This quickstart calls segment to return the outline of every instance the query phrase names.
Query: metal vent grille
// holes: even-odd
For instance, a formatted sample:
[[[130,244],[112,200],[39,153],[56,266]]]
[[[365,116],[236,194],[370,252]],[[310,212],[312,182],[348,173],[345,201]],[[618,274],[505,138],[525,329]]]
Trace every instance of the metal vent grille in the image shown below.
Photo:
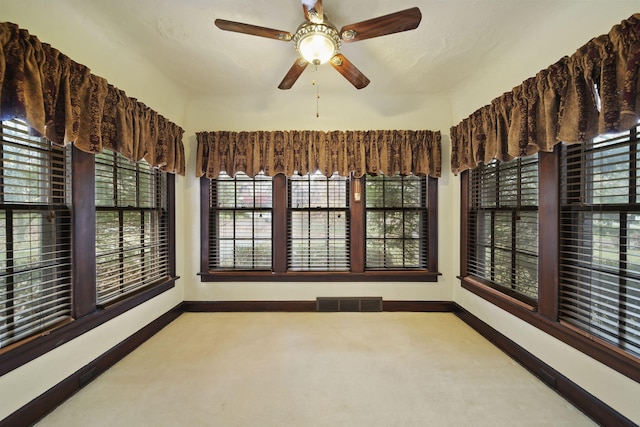
[[[318,297],[316,300],[316,312],[381,312],[383,309],[383,302],[382,297]]]

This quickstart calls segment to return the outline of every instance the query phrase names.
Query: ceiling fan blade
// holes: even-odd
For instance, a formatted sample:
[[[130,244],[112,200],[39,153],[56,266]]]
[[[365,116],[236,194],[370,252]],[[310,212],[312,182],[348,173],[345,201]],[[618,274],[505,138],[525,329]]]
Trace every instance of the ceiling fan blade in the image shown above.
[[[405,10],[364,21],[348,25],[341,28],[340,33],[342,40],[346,42],[352,42],[386,35],[411,30],[417,28],[421,20],[422,15],[418,7],[415,7]]]
[[[322,0],[302,0],[304,15],[306,20],[315,23],[323,23],[323,13]]]
[[[284,31],[237,22],[220,19],[216,19],[215,24],[217,27],[223,30],[264,37],[284,41],[290,41],[292,38],[292,34],[286,31]]]
[[[348,80],[352,85],[358,89],[361,89],[367,86],[370,82],[370,80],[348,60],[341,54],[336,54],[331,58],[330,63],[334,68]]]
[[[291,88],[308,65],[308,62],[302,58],[298,58],[294,63],[283,79],[278,88],[283,90]]]

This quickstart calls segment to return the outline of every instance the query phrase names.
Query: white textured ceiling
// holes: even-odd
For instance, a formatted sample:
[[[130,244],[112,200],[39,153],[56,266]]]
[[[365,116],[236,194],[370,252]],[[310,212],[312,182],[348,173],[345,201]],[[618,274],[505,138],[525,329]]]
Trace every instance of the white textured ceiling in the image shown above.
[[[578,18],[584,5],[606,8],[610,3],[622,0],[415,0],[323,0],[324,11],[337,27],[416,6],[420,7],[423,17],[420,26],[415,30],[344,45],[340,51],[372,81],[363,91],[383,93],[448,93],[492,62],[521,54],[529,42],[549,31],[550,23],[569,24]],[[220,18],[293,32],[304,19],[300,0],[68,0],[78,11],[96,22],[110,36],[144,56],[192,95],[250,94],[272,90],[277,92],[277,86],[297,56],[293,43],[223,31],[214,26],[213,21]],[[310,65],[290,92],[317,79],[324,91],[356,91],[347,81],[327,64],[315,72]],[[610,28],[615,22],[607,22],[603,28]],[[540,68],[530,71],[533,76]]]

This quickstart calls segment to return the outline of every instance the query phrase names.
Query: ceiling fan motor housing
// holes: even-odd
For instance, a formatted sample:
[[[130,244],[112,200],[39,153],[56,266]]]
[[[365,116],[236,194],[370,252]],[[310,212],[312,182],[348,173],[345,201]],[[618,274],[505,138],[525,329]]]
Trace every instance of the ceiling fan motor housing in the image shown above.
[[[296,49],[305,60],[316,65],[327,62],[337,53],[341,46],[341,42],[339,34],[336,28],[326,21],[322,23],[305,22],[298,28],[292,39],[295,44]]]

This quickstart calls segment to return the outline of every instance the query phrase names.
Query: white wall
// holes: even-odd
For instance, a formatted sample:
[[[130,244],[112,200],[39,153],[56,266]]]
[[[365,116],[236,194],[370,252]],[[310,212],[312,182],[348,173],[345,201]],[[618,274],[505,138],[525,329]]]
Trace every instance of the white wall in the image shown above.
[[[184,94],[179,88],[137,55],[127,51],[124,45],[109,35],[96,30],[96,26],[85,16],[81,16],[63,2],[23,0],[0,0],[0,19],[17,24],[42,40],[50,44],[77,62],[89,67],[94,74],[104,77],[113,85],[125,91],[127,95],[138,99],[179,125],[183,123],[185,104]],[[35,360],[5,375],[0,377],[0,416],[1,420],[130,336],[183,301],[184,281],[179,280],[175,288]],[[178,209],[178,223],[182,221],[182,211]],[[178,177],[177,188],[181,188],[183,180]]]

